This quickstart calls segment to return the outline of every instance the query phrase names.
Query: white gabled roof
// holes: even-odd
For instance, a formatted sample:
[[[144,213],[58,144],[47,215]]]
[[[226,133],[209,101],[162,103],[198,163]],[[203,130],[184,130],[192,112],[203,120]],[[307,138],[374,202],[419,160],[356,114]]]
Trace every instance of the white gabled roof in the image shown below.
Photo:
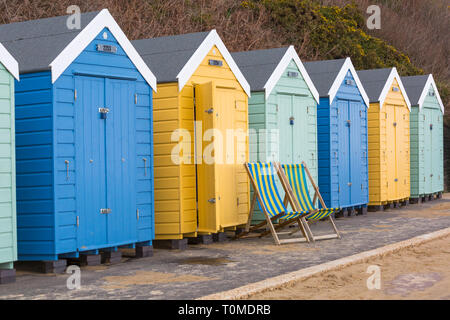
[[[291,61],[293,60],[297,66],[303,78],[307,84],[315,100],[319,103],[319,94],[310,77],[299,57],[294,47],[291,44],[283,57],[267,81],[264,86],[266,99],[268,97],[282,75]]]
[[[430,86],[432,86],[441,109],[442,113],[444,113],[444,106],[438,91],[436,84],[432,75],[433,74],[430,74],[425,85],[418,101],[419,108],[422,109],[423,104],[427,95],[429,91]]]
[[[11,74],[15,78],[20,81],[19,74],[19,68],[18,63],[14,58],[2,44],[0,42],[0,61],[3,65]]]
[[[237,65],[215,29],[212,29],[209,33],[187,62],[179,72],[176,77],[178,80],[178,85],[180,91],[189,80],[214,45],[218,48],[224,59],[227,63],[245,92],[250,98],[250,86]]]
[[[411,111],[411,103],[402,82],[401,78],[398,73],[396,68],[394,67],[393,66],[389,75],[388,79],[387,79],[378,99],[380,103],[380,108],[382,108],[385,100],[394,80],[395,79],[396,79],[400,88],[402,96],[403,96],[408,107],[409,111]]]
[[[127,55],[149,85],[156,91],[156,78],[149,68],[135,49],[115,20],[107,9],[103,9],[89,23],[58,55],[50,64],[52,75],[52,82],[54,83],[67,68],[105,27],[112,33]]]
[[[330,101],[333,101],[342,83],[343,82],[348,71],[350,71],[353,77],[368,109],[370,105],[369,98],[363,86],[353,65],[350,58],[347,57],[339,72],[334,81],[328,93]]]

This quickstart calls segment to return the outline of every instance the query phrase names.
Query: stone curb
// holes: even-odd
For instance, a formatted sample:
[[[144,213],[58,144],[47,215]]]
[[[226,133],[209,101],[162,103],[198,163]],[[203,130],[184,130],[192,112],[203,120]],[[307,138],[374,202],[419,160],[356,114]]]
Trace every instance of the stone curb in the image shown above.
[[[438,231],[422,235],[406,240],[375,249],[314,266],[264,280],[227,291],[216,293],[198,298],[195,300],[232,300],[245,299],[252,295],[266,291],[268,291],[323,273],[338,269],[361,262],[406,248],[418,245],[440,238],[450,235],[450,228],[446,228]]]

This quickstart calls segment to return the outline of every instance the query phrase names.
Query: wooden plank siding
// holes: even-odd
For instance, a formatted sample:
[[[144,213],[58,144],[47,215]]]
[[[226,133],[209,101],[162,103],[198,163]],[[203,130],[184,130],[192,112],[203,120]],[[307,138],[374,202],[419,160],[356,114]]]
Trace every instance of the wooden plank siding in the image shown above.
[[[369,205],[382,205],[389,201],[393,201],[405,199],[410,197],[410,113],[401,91],[393,91],[394,86],[399,88],[398,82],[395,78],[390,87],[382,108],[380,109],[379,103],[371,103],[369,111],[369,190]],[[395,152],[397,156],[396,163],[388,163],[388,140],[395,139]],[[397,127],[400,131],[395,137],[389,136],[389,126],[394,126],[393,122],[398,122]],[[387,106],[393,106],[395,109],[396,118],[394,119],[387,114]],[[396,189],[389,189],[389,184],[396,185]]]
[[[136,95],[136,103],[132,112],[135,116],[132,137],[127,143],[135,145],[135,159],[126,159],[136,166],[130,170],[137,172],[135,181],[131,182],[136,186],[136,192],[132,192],[133,202],[139,210],[139,220],[137,224],[137,230],[127,243],[104,243],[101,248],[151,241],[154,237],[153,165],[152,104],[152,90],[109,30],[105,27],[66,69],[52,85],[50,72],[23,74],[16,90],[16,123],[17,155],[19,260],[57,260],[60,254],[75,254],[80,250],[77,220],[81,206],[77,191],[83,188],[83,182],[76,179],[81,173],[77,169],[87,165],[81,162],[80,152],[77,148],[77,130],[83,130],[83,127],[77,127],[76,116],[76,99],[81,99],[81,89],[75,94],[75,78],[80,75],[87,75],[105,83],[113,83],[114,79],[130,79]],[[96,47],[98,43],[116,46],[118,51],[114,54],[99,52]],[[116,216],[114,222],[121,225],[121,232],[127,232],[133,224],[128,225],[123,216]],[[124,142],[118,140],[112,151],[116,154]],[[148,172],[144,177],[143,157],[148,160],[146,165]],[[137,220],[135,212],[127,215]],[[82,225],[90,222],[86,221],[79,221]],[[106,95],[104,90],[97,95]]]
[[[229,106],[234,108],[236,122],[233,129],[241,129],[247,132],[248,128],[248,98],[218,49],[214,45],[179,93],[178,88],[178,83],[164,83],[158,84],[158,91],[154,97],[155,185],[155,221],[156,239],[181,239],[188,236],[195,236],[197,232],[197,213],[196,194],[202,187],[197,185],[194,158],[194,86],[213,81],[217,87],[234,88],[237,106]],[[249,182],[243,165],[236,165],[237,191],[239,202],[237,220],[227,225],[222,225],[222,229],[229,226],[241,225],[246,223],[249,209]],[[171,140],[173,131],[177,129],[184,129],[189,133],[190,141],[181,144],[185,153],[180,154],[186,161],[177,164],[172,161],[171,155],[172,151],[178,144],[178,139]],[[209,59],[223,60],[223,67],[218,67],[209,65]],[[248,151],[246,146],[246,150],[241,150],[244,154],[245,161],[248,161]]]
[[[307,164],[313,178],[316,182],[318,177],[317,132],[317,103],[294,61],[291,61],[283,72],[280,78],[266,100],[264,92],[253,92],[249,100],[249,127],[257,134],[250,137],[250,161],[268,162],[273,161],[280,161],[284,164],[299,163],[303,161]],[[282,141],[279,135],[281,128],[289,125],[289,115],[295,116],[296,129],[292,141]],[[265,219],[261,211],[256,206],[252,221],[255,225]],[[276,177],[277,185],[280,196],[284,198],[284,190]],[[297,109],[288,115],[281,109],[290,107]],[[314,193],[309,179],[308,186],[312,198]],[[298,73],[298,77],[288,77],[288,72]],[[289,105],[284,104],[285,98],[291,101]],[[291,160],[287,161],[285,155],[289,155]]]
[[[13,263],[17,258],[16,195],[15,154],[15,128],[14,121],[15,117],[14,106],[14,78],[4,66],[0,63],[0,269],[9,269],[13,268]]]

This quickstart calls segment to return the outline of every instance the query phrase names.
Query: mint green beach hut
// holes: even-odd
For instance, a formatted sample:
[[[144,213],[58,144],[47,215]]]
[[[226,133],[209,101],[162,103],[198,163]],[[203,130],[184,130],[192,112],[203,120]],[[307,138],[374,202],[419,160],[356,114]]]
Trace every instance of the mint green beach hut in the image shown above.
[[[432,75],[427,75],[402,77],[402,81],[412,106],[410,120],[410,135],[411,147],[410,158],[411,190],[410,203],[416,203],[431,200],[435,197],[440,198],[442,194],[444,187],[443,150],[443,125],[444,107]]]
[[[319,94],[307,73],[293,46],[288,47],[232,53],[233,58],[249,83],[251,88],[251,96],[249,100],[249,127],[250,131],[249,148],[249,156],[250,162],[262,162],[279,161],[284,164],[306,163],[315,181],[317,181],[318,158],[317,153],[317,105],[319,98]],[[260,211],[256,210],[253,216],[253,224],[263,221],[264,217]],[[278,188],[283,198],[284,196],[280,183]],[[314,190],[311,186],[308,190]]]
[[[15,281],[15,271],[13,268],[13,263],[17,258],[16,214],[16,203],[15,190],[16,186],[15,163],[15,136],[14,123],[15,119],[14,114],[14,83],[15,79],[19,80],[19,76],[18,63],[5,48],[0,42],[0,284],[11,282]]]

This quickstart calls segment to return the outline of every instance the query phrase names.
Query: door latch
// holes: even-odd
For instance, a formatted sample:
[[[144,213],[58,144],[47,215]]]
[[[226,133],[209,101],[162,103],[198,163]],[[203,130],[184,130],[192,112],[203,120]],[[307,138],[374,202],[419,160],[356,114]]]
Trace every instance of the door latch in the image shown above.
[[[393,125],[395,128],[397,126],[397,122],[394,122]]]
[[[107,117],[108,112],[109,114],[110,109],[108,108],[99,108],[98,110],[100,114],[101,119],[106,119]]]
[[[205,110],[206,113],[211,114],[215,111],[214,110],[213,108],[209,108],[211,109]]]
[[[102,208],[101,210],[100,208],[100,213],[103,214],[109,214],[111,213],[111,209],[109,208]]]
[[[348,186],[351,186],[353,184],[350,182],[349,181]]]
[[[208,199],[207,201],[212,204],[215,204],[216,203],[216,199],[214,198],[210,198],[212,199]]]
[[[290,125],[294,125],[294,121],[295,119],[292,115],[289,119],[289,121]]]
[[[349,128],[351,124],[351,120],[346,120],[347,125]]]

